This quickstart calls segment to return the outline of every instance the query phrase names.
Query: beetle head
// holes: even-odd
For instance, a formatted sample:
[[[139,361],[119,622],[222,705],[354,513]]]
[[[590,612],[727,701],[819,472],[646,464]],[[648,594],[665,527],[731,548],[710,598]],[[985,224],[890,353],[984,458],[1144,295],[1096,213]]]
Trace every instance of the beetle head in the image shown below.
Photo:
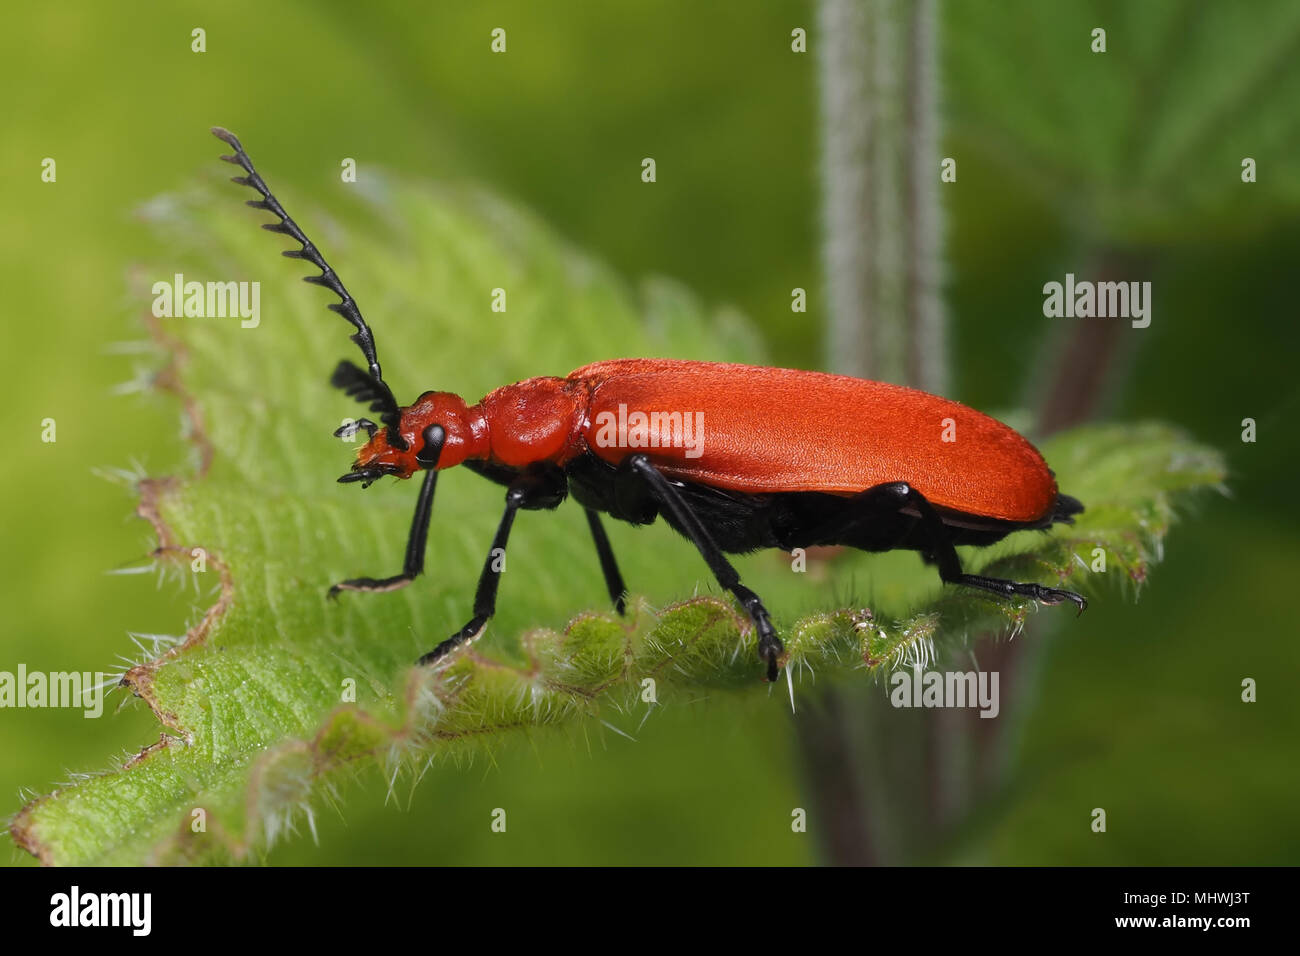
[[[359,450],[351,471],[337,479],[344,483],[361,481],[365,488],[385,474],[407,479],[420,470],[449,468],[462,463],[466,458],[483,457],[487,444],[487,423],[477,406],[470,407],[457,395],[444,392],[425,392],[412,405],[400,409],[398,433],[405,447],[395,446],[390,439],[390,431],[364,419],[335,431],[339,437],[348,437],[360,428],[366,430],[370,437],[366,444]]]

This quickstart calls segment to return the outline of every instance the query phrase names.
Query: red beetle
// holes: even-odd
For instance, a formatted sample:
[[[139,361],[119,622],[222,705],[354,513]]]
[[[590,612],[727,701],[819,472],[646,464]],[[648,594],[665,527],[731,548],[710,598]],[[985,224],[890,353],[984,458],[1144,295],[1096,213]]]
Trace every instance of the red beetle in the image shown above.
[[[505,509],[478,583],[472,620],[418,661],[428,665],[478,635],[494,612],[503,554],[517,510],[555,509],[569,494],[584,508],[611,600],[623,614],[625,587],[598,513],[634,524],[648,524],[660,516],[695,545],[722,587],[732,592],[754,622],[768,680],[775,680],[784,650],[760,597],[744,585],[724,554],[838,544],[867,551],[914,550],[937,567],[943,581],[1057,604],[1069,599],[1082,611],[1087,601],[1072,591],[963,573],[955,545],[990,545],[1014,531],[1071,522],[1084,506],[1060,492],[1040,453],[1015,430],[962,404],[899,386],[816,372],[663,359],[621,359],[590,364],[564,377],[533,378],[494,390],[473,406],[450,392],[425,392],[411,406],[399,406],[382,376],[371,331],[341,281],[271,193],[233,133],[214,127],[246,174],[233,179],[262,195],[248,204],[271,212],[279,220],[263,227],[293,237],[302,247],[282,254],[307,260],[322,272],[305,280],[327,287],[342,299],[330,307],[351,323],[369,370],[342,360],[331,382],[379,414],[379,425],[364,418],[335,432],[347,436],[363,428],[370,437],[341,481],[368,484],[385,475],[407,478],[424,471],[401,574],[385,578],[355,578],[338,583],[328,591],[388,591],[407,585],[421,572],[438,470],[462,465],[507,488]]]

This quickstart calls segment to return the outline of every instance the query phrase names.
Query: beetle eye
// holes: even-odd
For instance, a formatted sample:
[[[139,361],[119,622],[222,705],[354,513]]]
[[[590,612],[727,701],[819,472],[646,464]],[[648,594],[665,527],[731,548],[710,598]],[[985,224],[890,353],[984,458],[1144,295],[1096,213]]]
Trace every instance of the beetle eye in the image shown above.
[[[416,456],[417,463],[422,467],[428,469],[436,467],[446,436],[444,428],[438,424],[433,424],[424,429],[422,434],[423,446]]]

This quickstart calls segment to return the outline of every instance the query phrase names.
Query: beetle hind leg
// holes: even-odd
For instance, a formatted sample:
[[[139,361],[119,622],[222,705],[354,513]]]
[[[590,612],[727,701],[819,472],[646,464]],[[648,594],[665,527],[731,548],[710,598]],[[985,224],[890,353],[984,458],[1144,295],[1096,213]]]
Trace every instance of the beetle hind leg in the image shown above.
[[[936,564],[942,580],[947,583],[977,588],[1008,598],[1019,595],[1054,605],[1069,601],[1076,605],[1081,614],[1087,607],[1086,598],[1074,592],[1030,582],[1023,583],[981,575],[968,574],[963,571],[949,531],[935,509],[925,497],[905,482],[895,482],[871,490],[893,497],[899,505],[914,509],[919,515],[922,532],[928,540],[928,547],[921,553],[927,562]],[[1082,508],[1074,499],[1070,499],[1081,512]]]

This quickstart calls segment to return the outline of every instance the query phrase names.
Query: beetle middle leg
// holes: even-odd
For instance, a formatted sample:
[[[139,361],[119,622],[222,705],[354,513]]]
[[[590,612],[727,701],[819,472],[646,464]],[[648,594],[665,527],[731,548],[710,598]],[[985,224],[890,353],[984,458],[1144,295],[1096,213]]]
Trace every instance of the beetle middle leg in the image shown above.
[[[618,614],[624,616],[626,608],[625,600],[626,588],[611,546],[598,513],[590,508],[584,508],[585,513],[609,594]]]
[[[712,571],[720,586],[731,592],[749,615],[757,630],[759,656],[766,664],[766,676],[769,683],[776,680],[783,646],[770,620],[769,614],[758,595],[740,583],[739,575],[714,542],[704,525],[677,490],[650,461],[646,455],[636,454],[625,459],[621,467],[640,477],[648,488],[652,497],[672,515],[675,524],[695,545]]]
[[[589,506],[579,494],[574,494],[574,499],[583,506],[589,529],[610,598],[618,614],[624,615],[626,610],[626,586],[597,510]],[[497,484],[510,487],[522,472],[518,469],[483,461],[467,461],[463,464],[470,470]]]
[[[435,662],[466,642],[478,636],[494,613],[505,551],[516,513],[520,510],[547,510],[557,508],[567,495],[567,484],[561,472],[553,467],[540,470],[524,472],[512,481],[506,493],[506,506],[482,570],[476,589],[473,616],[461,629],[417,660],[417,665],[426,665]]]

